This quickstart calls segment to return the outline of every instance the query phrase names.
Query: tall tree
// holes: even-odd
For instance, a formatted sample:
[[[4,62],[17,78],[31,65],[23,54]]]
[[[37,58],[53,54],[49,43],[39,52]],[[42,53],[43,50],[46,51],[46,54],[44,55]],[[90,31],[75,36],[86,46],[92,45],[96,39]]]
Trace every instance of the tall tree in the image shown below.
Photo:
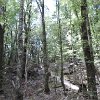
[[[81,36],[83,47],[84,56],[87,72],[87,78],[88,84],[88,88],[90,95],[90,99],[93,100],[98,100],[97,91],[96,86],[95,71],[94,61],[93,50],[91,50],[92,46],[90,42],[91,42],[90,37],[91,32],[90,29],[87,28],[90,28],[88,15],[87,4],[87,0],[81,0],[81,15],[82,19],[81,28]]]
[[[31,8],[32,0],[28,0],[27,5],[27,7],[26,12],[29,14],[24,14],[24,23],[25,37],[23,49],[23,63],[22,68],[23,66],[22,73],[22,77],[25,78],[25,69],[26,63],[27,57],[26,59],[27,50],[28,40],[30,29],[30,24],[31,12]]]
[[[65,93],[65,86],[64,81],[63,68],[63,55],[62,42],[62,36],[61,29],[61,25],[60,12],[60,4],[59,0],[56,1],[57,6],[57,10],[58,14],[57,18],[58,24],[58,29],[59,39],[60,51],[61,65],[61,83],[64,90],[64,95]]]
[[[24,64],[23,59],[23,33],[24,19],[24,0],[20,0],[20,5],[19,18],[19,26],[18,31],[19,29],[18,36],[18,46],[19,52],[18,50],[19,63],[21,66],[21,77],[24,78],[25,70],[24,66],[23,62]]]
[[[49,67],[48,62],[48,55],[47,50],[48,52],[47,47],[47,41],[46,36],[45,23],[44,9],[44,0],[40,1],[42,0],[37,1],[39,0],[36,0],[37,4],[41,14],[42,22],[42,35],[43,49],[43,64],[45,72],[45,77],[44,88],[44,92],[48,94],[50,92],[49,85],[48,80],[49,82],[49,76],[50,74],[48,70]]]
[[[4,25],[3,27],[0,23],[0,93],[2,91],[3,79],[3,52],[4,40],[4,34],[5,30],[4,29]]]
[[[44,12],[44,0],[42,0],[41,6],[42,8],[41,17],[42,15],[42,28],[43,42],[43,63],[45,71],[45,84],[44,82],[45,86],[45,92],[48,93],[50,92],[49,85],[48,80],[49,82],[49,76],[48,67],[49,69],[48,60],[47,47],[46,33],[45,29],[45,25]]]
[[[22,78],[24,78],[25,72],[25,68],[23,68],[23,62],[24,64],[23,57],[23,24],[24,20],[23,22],[24,16],[24,0],[20,0],[20,4],[19,17],[19,21],[18,34],[18,64],[19,64],[21,68],[17,68],[17,83],[16,88],[17,86],[16,91],[16,95],[15,100],[23,100],[23,95],[21,91],[22,83]]]

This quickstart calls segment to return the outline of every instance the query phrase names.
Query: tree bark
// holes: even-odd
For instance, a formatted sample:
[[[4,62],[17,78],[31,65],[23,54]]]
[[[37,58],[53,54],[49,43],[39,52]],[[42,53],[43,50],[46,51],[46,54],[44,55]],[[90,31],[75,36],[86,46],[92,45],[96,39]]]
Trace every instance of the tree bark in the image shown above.
[[[24,0],[20,0],[20,6],[19,19],[18,33],[18,63],[20,66],[20,68],[17,68],[17,78],[16,91],[15,90],[16,94],[15,100],[23,100],[23,95],[21,91],[22,85],[22,78],[24,78],[23,73],[24,75],[23,70],[24,70],[23,65],[23,22],[24,12],[23,14],[24,8]]]
[[[41,5],[42,9],[42,14],[41,12],[42,18],[42,28],[43,42],[43,64],[45,72],[45,78],[44,89],[45,87],[44,92],[48,94],[50,92],[49,85],[48,80],[49,82],[49,76],[48,67],[49,69],[48,60],[47,47],[46,33],[45,28],[44,12],[44,0],[43,0]]]
[[[58,32],[59,37],[59,41],[60,49],[60,53],[61,63],[60,61],[61,65],[61,82],[64,92],[65,95],[65,87],[64,80],[63,67],[63,55],[62,42],[62,37],[61,28],[60,15],[60,10],[59,12],[60,8],[59,0],[57,0],[56,3],[58,7],[57,8],[58,12],[57,10],[58,14],[58,20],[57,18],[58,22],[58,30],[59,34]]]
[[[3,50],[4,46],[3,48],[4,44],[4,32],[5,32],[4,28],[0,23],[0,94],[2,91],[3,79]]]
[[[24,0],[20,0],[20,6],[19,19],[19,24],[18,31],[19,29],[18,34],[18,51],[19,63],[21,66],[21,78],[24,78],[25,71],[23,70],[25,69],[23,65],[24,65],[23,62],[24,64],[23,59],[23,32],[24,18]]]
[[[90,29],[88,31],[88,28],[90,28],[89,22],[88,15],[87,4],[87,0],[81,0],[81,14],[82,18],[81,29],[81,38],[83,46],[84,57],[87,71],[87,77],[88,87],[88,91],[90,95],[90,99],[93,100],[98,100],[97,91],[96,86],[95,71],[96,73],[95,69],[94,62],[93,50],[90,49],[92,49],[92,45],[90,44],[93,44],[89,42],[91,42],[90,37],[90,33],[91,35],[90,31],[91,33]]]

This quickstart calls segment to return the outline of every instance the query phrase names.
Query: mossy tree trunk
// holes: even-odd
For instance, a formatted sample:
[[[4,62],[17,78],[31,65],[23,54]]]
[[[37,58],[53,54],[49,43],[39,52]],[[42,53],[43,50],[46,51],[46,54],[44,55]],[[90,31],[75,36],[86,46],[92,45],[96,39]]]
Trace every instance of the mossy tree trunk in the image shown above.
[[[41,3],[42,11],[41,9],[42,13],[41,11],[42,21],[42,28],[43,42],[43,62],[45,73],[45,77],[44,90],[46,94],[47,92],[47,95],[50,91],[49,86],[48,80],[49,82],[49,76],[48,67],[49,69],[48,60],[47,47],[46,33],[45,28],[44,12],[44,0],[42,0],[42,5]]]
[[[84,56],[87,72],[87,77],[88,87],[88,91],[90,95],[90,99],[93,100],[98,100],[97,93],[96,84],[95,73],[94,58],[93,54],[92,43],[89,42],[93,42],[89,39],[92,39],[90,35],[91,35],[91,32],[89,28],[90,28],[88,16],[87,4],[87,0],[81,0],[81,15],[82,19],[81,28],[81,36],[83,47]]]
[[[63,68],[63,53],[62,40],[62,36],[61,27],[60,14],[60,4],[59,0],[56,1],[57,9],[57,14],[58,28],[58,33],[59,39],[60,53],[60,57],[61,61],[60,59],[61,69],[61,82],[64,92],[65,95],[65,86],[64,81]]]
[[[23,21],[24,17],[24,0],[20,0],[20,4],[19,17],[18,33],[18,63],[20,66],[20,68],[17,68],[17,78],[16,91],[15,90],[16,94],[15,100],[23,100],[23,95],[21,90],[22,84],[22,80],[24,77],[24,73],[23,72],[25,71],[22,71],[26,69],[23,67],[23,31],[24,19]]]

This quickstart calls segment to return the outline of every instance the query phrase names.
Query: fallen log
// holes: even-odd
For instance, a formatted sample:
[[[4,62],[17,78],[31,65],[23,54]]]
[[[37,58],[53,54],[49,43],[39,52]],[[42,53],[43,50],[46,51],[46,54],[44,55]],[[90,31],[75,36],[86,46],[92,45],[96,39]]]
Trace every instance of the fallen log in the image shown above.
[[[64,83],[67,88],[70,89],[77,91],[79,90],[79,86],[77,85],[72,84],[72,83],[64,78]],[[56,78],[58,82],[62,82],[61,81],[59,76],[56,76],[52,73],[54,72],[51,72],[51,76]]]

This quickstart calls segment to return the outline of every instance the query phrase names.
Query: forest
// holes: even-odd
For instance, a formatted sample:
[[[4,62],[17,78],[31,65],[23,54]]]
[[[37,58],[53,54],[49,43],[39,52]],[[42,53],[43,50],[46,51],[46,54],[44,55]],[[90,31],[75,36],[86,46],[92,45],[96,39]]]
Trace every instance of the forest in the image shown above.
[[[100,100],[100,39],[100,0],[0,0],[0,100]]]

